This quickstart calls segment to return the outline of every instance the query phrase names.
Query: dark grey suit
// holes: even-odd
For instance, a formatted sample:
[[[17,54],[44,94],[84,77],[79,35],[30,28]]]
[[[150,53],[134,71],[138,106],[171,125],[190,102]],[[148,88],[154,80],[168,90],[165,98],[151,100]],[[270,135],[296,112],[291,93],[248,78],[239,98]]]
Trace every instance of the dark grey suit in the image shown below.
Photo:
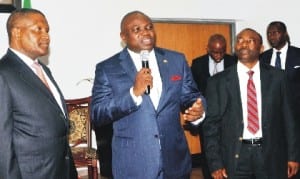
[[[67,119],[51,93],[28,66],[15,54],[9,49],[6,54],[0,61],[0,129],[1,133],[0,138],[0,178],[7,179],[47,179],[60,179],[77,178],[77,174],[75,169],[68,142],[68,132],[69,124]],[[47,66],[42,65],[47,75],[60,93],[63,104],[63,97]],[[67,114],[64,105],[65,114]]]
[[[206,154],[210,170],[214,171],[221,168],[225,168],[230,179],[235,172],[242,145],[243,123],[242,108],[239,83],[237,72],[237,65],[235,65],[209,79],[206,93],[208,107],[207,112],[207,117],[204,123],[204,133]],[[291,108],[290,96],[287,87],[284,72],[262,63],[260,65],[262,114],[261,113],[263,141],[262,145],[263,159],[266,171],[270,178],[275,179],[280,179],[287,178],[287,161],[297,161],[299,153],[299,149],[297,141],[295,121]]]

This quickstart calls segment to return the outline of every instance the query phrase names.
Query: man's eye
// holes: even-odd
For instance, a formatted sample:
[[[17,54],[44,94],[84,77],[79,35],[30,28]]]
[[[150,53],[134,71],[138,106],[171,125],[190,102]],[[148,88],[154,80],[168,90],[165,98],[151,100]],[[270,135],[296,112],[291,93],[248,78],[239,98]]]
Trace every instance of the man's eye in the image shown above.
[[[148,27],[147,25],[145,29],[148,30],[153,30],[153,25],[148,25]]]
[[[140,32],[140,28],[138,27],[134,28],[132,30],[133,33],[139,33]]]

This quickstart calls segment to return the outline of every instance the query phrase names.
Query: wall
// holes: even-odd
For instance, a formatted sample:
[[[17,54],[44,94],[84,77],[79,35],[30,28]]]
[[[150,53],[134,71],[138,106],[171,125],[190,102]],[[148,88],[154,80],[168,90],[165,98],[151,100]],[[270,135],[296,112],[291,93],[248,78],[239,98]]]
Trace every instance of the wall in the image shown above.
[[[300,26],[298,21],[299,17],[296,0],[281,1],[275,0],[254,0],[250,1],[230,0],[225,1],[221,0],[208,1],[200,0],[188,0],[184,1],[166,0],[161,1],[155,0],[87,0],[83,1],[65,0],[60,1],[56,0],[31,0],[32,7],[43,11],[46,15],[50,24],[51,46],[51,52],[49,56],[46,60],[62,90],[66,98],[84,97],[90,95],[92,83],[80,80],[94,77],[95,64],[109,57],[121,49],[121,43],[119,35],[119,26],[122,16],[126,13],[133,10],[140,10],[154,18],[172,18],[205,19],[234,20],[236,23],[236,33],[247,26],[258,30],[265,38],[265,29],[268,23],[273,20],[283,20],[286,24],[293,44],[300,47]],[[7,47],[7,39],[5,25],[8,14],[2,13],[0,16],[0,54],[5,53]],[[269,46],[264,38],[267,47]]]

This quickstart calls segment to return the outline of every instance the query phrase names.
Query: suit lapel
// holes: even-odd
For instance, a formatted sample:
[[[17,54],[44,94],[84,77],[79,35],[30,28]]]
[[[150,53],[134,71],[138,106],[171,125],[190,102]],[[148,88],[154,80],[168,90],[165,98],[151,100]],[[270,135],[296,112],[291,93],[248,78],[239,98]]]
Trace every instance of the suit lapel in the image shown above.
[[[127,50],[127,48],[124,48],[122,52],[121,52],[119,56],[120,60],[120,64],[124,71],[125,71],[132,81],[136,80],[135,79],[135,75],[136,77],[137,70],[134,63],[133,64],[133,60],[130,56]]]
[[[169,65],[171,65],[169,59],[165,58],[162,51],[158,49],[155,48],[155,53],[158,66],[160,73],[162,84],[162,90],[157,109],[158,112],[160,108],[165,100],[165,97],[170,86],[170,80],[168,79],[170,75]]]
[[[238,116],[240,116],[237,118],[242,120],[241,122],[237,123],[241,125],[240,129],[243,129],[242,124],[243,118],[242,105],[241,101],[241,97],[239,81],[237,71],[237,65],[235,65],[231,68],[227,68],[229,69],[226,71],[225,70],[226,76],[226,90],[228,95],[227,98],[229,100],[235,105],[236,105],[235,108]]]
[[[261,87],[261,101],[262,105],[261,110],[261,114],[262,126],[264,126],[267,122],[268,119],[267,114],[270,110],[266,104],[268,104],[268,97],[270,92],[271,91],[267,90],[271,88],[271,79],[273,79],[268,72],[269,71],[267,67],[262,63],[260,63],[260,69]]]
[[[204,64],[202,69],[204,73],[204,74],[206,77],[210,77],[211,76],[209,72],[209,55],[206,55],[206,57],[203,62]]]
[[[65,100],[63,95],[61,91],[53,77],[50,71],[46,68],[44,64],[41,64],[44,70],[48,77],[51,81],[53,85],[54,85],[56,89],[59,94],[60,98],[61,101],[60,101],[63,107],[64,113],[67,114],[67,108],[65,104]],[[49,90],[48,90],[55,101],[57,105],[58,107],[59,105],[54,97]]]

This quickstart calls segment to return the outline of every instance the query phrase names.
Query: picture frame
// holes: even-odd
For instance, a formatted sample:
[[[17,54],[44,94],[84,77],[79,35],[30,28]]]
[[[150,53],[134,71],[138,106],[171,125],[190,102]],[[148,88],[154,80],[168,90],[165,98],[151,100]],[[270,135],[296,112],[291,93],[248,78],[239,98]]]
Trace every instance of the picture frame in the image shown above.
[[[0,13],[9,13],[16,9],[22,8],[21,7],[21,0],[0,0]]]

